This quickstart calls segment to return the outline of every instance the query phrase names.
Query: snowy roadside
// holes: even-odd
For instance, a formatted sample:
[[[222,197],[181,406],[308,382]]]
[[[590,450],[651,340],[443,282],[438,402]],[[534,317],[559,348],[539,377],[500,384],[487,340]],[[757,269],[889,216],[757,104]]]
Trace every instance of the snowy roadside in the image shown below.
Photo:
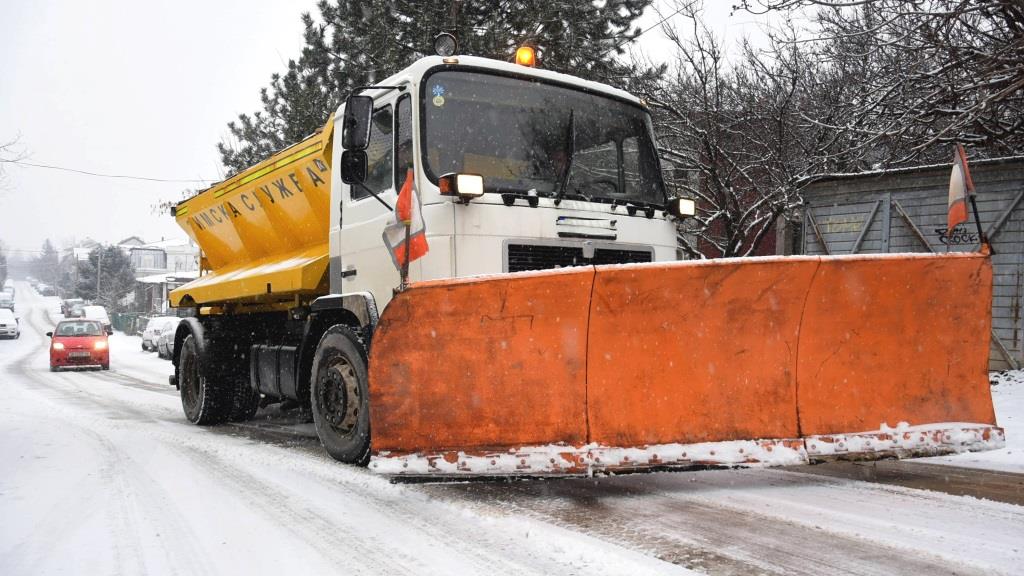
[[[114,335],[110,336],[109,341],[111,360],[111,370],[117,373],[121,373],[153,384],[166,386],[168,391],[176,392],[175,388],[169,385],[168,378],[173,372],[173,366],[170,361],[159,358],[156,352],[147,352],[142,350],[142,337],[134,335],[130,335],[115,331]]]
[[[1024,473],[1024,369],[1011,371],[993,372],[990,376],[992,396],[998,425],[1004,428],[1006,435],[1006,446],[1002,449],[988,452],[968,453],[922,459],[918,460],[924,462],[1017,473]]]

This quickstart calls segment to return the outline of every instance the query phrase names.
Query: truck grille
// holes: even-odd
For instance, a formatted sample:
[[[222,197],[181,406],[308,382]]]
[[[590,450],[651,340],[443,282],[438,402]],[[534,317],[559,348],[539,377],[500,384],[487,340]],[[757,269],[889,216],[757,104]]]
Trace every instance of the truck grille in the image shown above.
[[[644,250],[632,250],[597,248],[592,259],[584,258],[582,248],[577,246],[560,246],[517,244],[508,244],[508,271],[513,272],[548,269],[575,266],[652,262],[652,252]]]

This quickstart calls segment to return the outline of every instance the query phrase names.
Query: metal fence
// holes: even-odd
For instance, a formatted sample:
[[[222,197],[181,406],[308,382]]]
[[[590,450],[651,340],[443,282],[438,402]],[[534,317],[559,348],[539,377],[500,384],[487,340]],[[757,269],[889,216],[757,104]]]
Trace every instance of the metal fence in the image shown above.
[[[974,218],[950,232],[946,228],[948,186],[951,167],[947,165],[865,174],[836,176],[816,182],[805,190],[806,203],[800,245],[805,254],[833,254],[960,251],[977,250],[979,243]],[[1021,307],[1024,302],[1024,157],[972,162],[971,170],[976,189],[981,223],[995,249],[990,366],[993,370],[1022,367],[1024,363],[1024,330]]]

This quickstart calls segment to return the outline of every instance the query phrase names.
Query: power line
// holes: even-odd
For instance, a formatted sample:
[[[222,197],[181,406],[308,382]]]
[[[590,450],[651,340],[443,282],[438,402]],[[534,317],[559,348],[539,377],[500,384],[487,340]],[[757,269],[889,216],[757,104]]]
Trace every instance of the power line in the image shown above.
[[[170,183],[205,183],[214,182],[217,180],[211,179],[169,179],[139,176],[97,173],[88,171],[65,167],[52,165],[32,163],[19,160],[8,160],[0,159],[0,163],[5,163],[29,167],[40,168],[63,171],[96,177],[120,179],[138,180],[143,181]]]
[[[613,51],[617,50],[626,44],[636,40],[651,30],[659,26],[685,9],[690,6],[685,4],[667,16],[663,17],[659,22],[643,30],[635,36],[634,36],[623,41],[601,54],[599,58]]]

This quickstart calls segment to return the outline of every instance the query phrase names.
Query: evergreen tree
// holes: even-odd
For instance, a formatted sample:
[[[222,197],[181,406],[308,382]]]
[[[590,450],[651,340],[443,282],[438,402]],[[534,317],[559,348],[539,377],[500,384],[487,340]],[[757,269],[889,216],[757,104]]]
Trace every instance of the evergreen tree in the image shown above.
[[[59,256],[58,252],[48,237],[43,243],[40,254],[34,260],[31,265],[34,276],[48,284],[55,285],[58,278],[58,270]]]
[[[78,296],[103,306],[109,310],[113,310],[124,296],[134,288],[135,280],[134,269],[127,255],[117,246],[99,246],[91,251],[87,261],[80,263],[77,288]]]
[[[227,125],[234,141],[217,144],[224,164],[232,174],[307,136],[320,127],[354,87],[380,81],[421,57],[431,54],[434,35],[442,31],[452,32],[460,42],[459,53],[509,61],[517,46],[527,44],[537,48],[541,67],[621,86],[637,70],[614,59],[640,31],[632,25],[652,0],[607,0],[599,4],[589,0],[567,0],[556,2],[521,0],[499,3],[452,0],[422,3],[412,0],[320,0],[317,18],[304,13],[305,45],[299,58],[289,61],[286,73],[273,75],[269,86],[261,90],[262,110],[249,115],[243,114]]]

